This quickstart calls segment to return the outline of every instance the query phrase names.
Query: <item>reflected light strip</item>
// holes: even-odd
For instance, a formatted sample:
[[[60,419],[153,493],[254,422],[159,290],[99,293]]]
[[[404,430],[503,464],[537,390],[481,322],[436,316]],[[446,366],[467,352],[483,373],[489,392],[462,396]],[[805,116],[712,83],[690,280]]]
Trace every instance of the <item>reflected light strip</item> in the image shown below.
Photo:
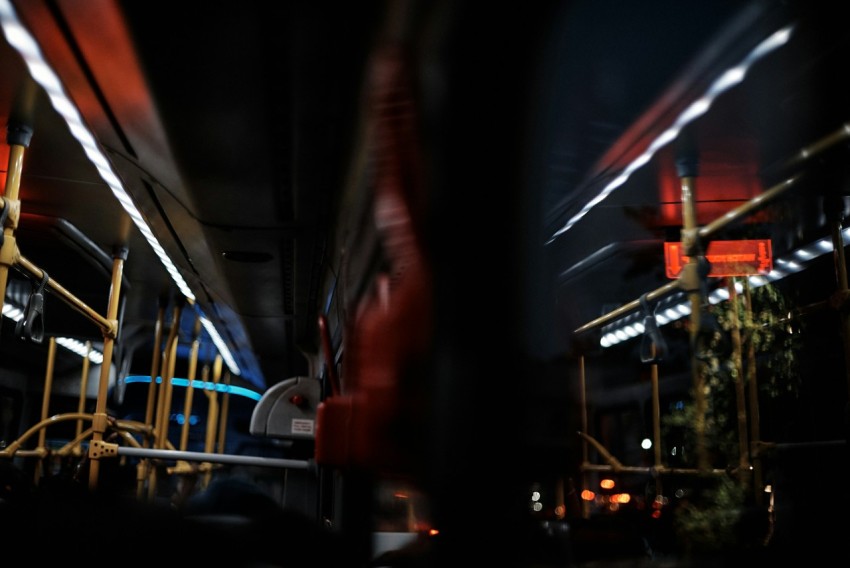
[[[215,328],[208,318],[201,316],[201,323],[218,349],[225,363],[234,374],[239,374],[239,368],[236,363],[227,347]]]
[[[0,24],[8,42],[22,57],[33,79],[44,89],[54,108],[66,122],[72,135],[79,141],[88,157],[98,172],[152,248],[183,295],[192,302],[195,298],[194,294],[160,244],[138,210],[92,134],[84,124],[77,108],[66,94],[60,80],[44,58],[38,45],[34,38],[22,24],[9,0],[0,0]],[[231,372],[238,375],[240,371],[226,345],[210,323],[206,321],[204,326],[209,333]]]
[[[546,244],[552,243],[556,238],[569,230],[594,207],[606,198],[617,188],[623,185],[634,172],[650,161],[657,151],[674,140],[684,127],[707,112],[716,98],[729,89],[742,82],[749,68],[760,59],[788,42],[794,26],[788,26],[775,32],[752,50],[741,63],[725,71],[711,84],[705,94],[690,105],[679,115],[673,125],[660,134],[641,155],[625,167],[622,173],[604,187],[600,193],[589,202],[560,229],[555,232]]]
[[[767,274],[752,275],[748,277],[751,288],[757,288],[778,280],[804,269],[807,263],[822,255],[832,251],[833,247],[831,238],[825,237],[819,240],[792,251],[783,257],[775,260],[776,265],[782,266],[782,270],[776,269]],[[626,337],[630,326],[639,329],[642,335],[643,329],[632,322],[641,314],[630,314],[604,326],[599,343],[602,348],[611,347],[632,337]],[[683,302],[665,307],[663,313],[655,316],[658,325],[664,325],[691,314],[690,302]],[[708,300],[712,305],[728,300],[730,294],[726,288],[717,288],[708,295]],[[850,228],[844,228],[842,232],[843,243],[850,241]],[[743,285],[739,280],[736,284],[736,293],[743,294]]]
[[[56,337],[56,343],[84,358],[88,355],[88,359],[94,364],[99,365],[103,363],[103,354],[96,350],[87,348],[85,343],[75,339],[66,337]]]
[[[23,311],[19,308],[7,302],[3,304],[2,310],[2,314],[16,322],[20,321],[24,315]]]
[[[192,381],[192,387],[196,389],[210,390],[245,397],[256,401],[260,401],[261,395],[255,391],[242,387],[204,381],[196,379]],[[151,377],[143,375],[129,375],[124,380],[126,384],[139,383],[150,383]],[[171,385],[179,387],[187,387],[190,381],[185,378],[171,378]],[[156,380],[158,384],[162,382],[162,378],[158,375]]]
[[[75,339],[66,337],[56,337],[56,343],[59,345],[84,358],[88,355],[89,360],[94,364],[99,365],[103,363],[103,354],[95,349],[87,349],[85,343]],[[7,317],[17,323],[24,317],[23,311],[19,308],[10,303],[6,302],[2,308],[2,315]]]

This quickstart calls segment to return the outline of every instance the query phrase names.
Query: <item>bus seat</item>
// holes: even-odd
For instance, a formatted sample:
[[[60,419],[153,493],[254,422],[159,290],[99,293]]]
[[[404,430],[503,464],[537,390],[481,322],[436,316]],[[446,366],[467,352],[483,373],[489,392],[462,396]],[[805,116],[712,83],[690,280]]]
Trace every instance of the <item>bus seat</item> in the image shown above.
[[[321,385],[317,379],[301,376],[288,379],[274,385],[266,391],[257,404],[252,414],[249,430],[252,435],[263,436],[286,439],[315,439],[315,417],[321,394]]]

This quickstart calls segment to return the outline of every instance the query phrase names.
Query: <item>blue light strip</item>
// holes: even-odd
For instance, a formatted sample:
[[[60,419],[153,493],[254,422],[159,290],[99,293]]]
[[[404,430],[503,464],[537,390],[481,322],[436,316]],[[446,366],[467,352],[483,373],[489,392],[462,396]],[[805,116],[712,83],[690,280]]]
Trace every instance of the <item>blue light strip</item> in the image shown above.
[[[193,380],[192,383],[193,388],[207,390],[212,390],[223,393],[227,393],[248,398],[257,401],[261,398],[260,394],[252,390],[242,387],[198,380]],[[125,384],[140,383],[150,383],[152,377],[144,375],[129,375],[124,380]],[[190,381],[185,378],[172,378],[171,381],[172,386],[183,387],[188,387]],[[159,375],[156,379],[157,383],[161,383],[162,379]]]

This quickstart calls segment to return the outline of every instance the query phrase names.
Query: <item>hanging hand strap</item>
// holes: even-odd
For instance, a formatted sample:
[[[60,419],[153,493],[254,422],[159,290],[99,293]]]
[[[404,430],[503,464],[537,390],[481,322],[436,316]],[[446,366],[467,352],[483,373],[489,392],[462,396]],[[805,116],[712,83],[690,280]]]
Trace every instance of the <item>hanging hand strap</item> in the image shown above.
[[[22,340],[29,340],[40,345],[44,335],[43,311],[44,305],[44,289],[49,279],[47,272],[43,270],[43,277],[40,284],[31,295],[24,311],[24,317],[16,324],[16,336]]]
[[[10,205],[9,204],[4,197],[0,197],[3,202],[3,208],[0,212],[0,247],[1,249],[5,241],[5,232],[4,230],[9,214]]]
[[[658,327],[654,313],[654,309],[650,308],[647,298],[646,292],[640,298],[640,303],[644,313],[644,331],[640,351],[640,355],[642,363],[655,363],[663,359],[667,351],[666,343]]]

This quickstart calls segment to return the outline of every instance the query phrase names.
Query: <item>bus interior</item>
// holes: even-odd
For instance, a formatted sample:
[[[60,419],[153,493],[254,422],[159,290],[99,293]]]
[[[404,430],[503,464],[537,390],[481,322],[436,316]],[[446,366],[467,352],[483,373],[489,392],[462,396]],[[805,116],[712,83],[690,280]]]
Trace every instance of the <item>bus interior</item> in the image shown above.
[[[223,561],[232,566],[759,566],[792,559],[832,564],[846,555],[850,358],[847,268],[850,88],[841,74],[850,61],[850,36],[841,4],[787,0],[469,2],[463,0],[323,1],[0,0],[0,112],[7,139],[0,145],[2,326],[0,330],[0,532],[11,547],[38,537],[37,559],[65,562],[90,541],[118,563]]]

